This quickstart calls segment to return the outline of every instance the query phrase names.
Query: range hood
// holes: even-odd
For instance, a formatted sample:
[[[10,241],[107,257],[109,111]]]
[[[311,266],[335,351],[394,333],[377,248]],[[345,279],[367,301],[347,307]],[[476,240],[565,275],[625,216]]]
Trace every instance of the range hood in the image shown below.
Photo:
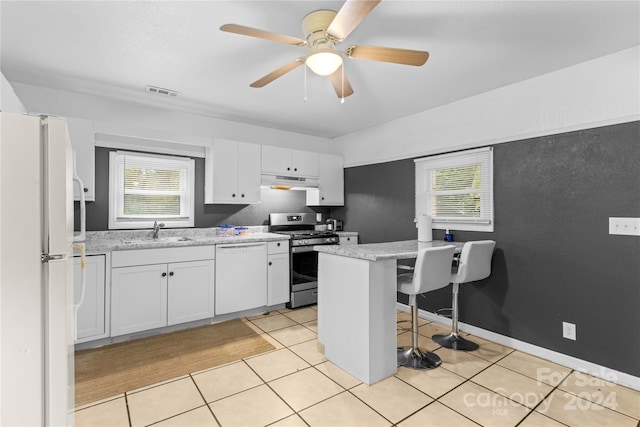
[[[267,174],[261,174],[261,185],[267,187],[279,189],[297,189],[318,188],[318,178],[310,178],[290,176]]]

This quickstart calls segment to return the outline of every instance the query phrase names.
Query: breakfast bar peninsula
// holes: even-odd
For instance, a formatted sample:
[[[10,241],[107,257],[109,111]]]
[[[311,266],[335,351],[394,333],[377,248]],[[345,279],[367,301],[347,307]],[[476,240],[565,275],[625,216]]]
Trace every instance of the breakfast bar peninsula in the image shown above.
[[[329,360],[366,384],[372,384],[396,373],[397,367],[396,295],[397,283],[396,272],[398,259],[415,259],[420,249],[453,244],[445,241],[421,242],[412,240],[392,242],[343,246],[337,245],[314,247],[318,254],[318,339],[325,347],[325,357]],[[457,253],[461,250],[463,243],[455,242]]]

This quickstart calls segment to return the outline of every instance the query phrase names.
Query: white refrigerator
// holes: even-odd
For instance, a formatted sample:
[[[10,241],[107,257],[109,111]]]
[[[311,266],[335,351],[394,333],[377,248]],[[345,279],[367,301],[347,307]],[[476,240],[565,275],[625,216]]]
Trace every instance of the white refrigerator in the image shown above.
[[[73,214],[72,151],[65,119],[60,118],[29,116],[10,113],[0,113],[0,379],[0,425],[73,425],[74,390],[73,317]]]

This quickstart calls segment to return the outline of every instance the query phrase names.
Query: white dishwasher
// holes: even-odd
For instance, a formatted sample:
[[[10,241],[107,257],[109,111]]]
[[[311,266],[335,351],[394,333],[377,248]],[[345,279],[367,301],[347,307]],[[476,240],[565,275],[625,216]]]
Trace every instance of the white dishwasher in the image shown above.
[[[244,243],[242,244],[230,244],[216,245],[215,292],[215,315],[235,312],[265,306],[267,302],[267,243]]]

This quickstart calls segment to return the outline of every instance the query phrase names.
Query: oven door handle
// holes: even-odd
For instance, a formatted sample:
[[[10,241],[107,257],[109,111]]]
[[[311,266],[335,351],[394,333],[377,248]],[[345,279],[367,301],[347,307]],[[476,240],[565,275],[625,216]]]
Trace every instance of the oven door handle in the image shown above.
[[[295,247],[292,247],[291,250],[292,253],[297,253],[312,252],[314,251],[313,246],[299,246]]]

